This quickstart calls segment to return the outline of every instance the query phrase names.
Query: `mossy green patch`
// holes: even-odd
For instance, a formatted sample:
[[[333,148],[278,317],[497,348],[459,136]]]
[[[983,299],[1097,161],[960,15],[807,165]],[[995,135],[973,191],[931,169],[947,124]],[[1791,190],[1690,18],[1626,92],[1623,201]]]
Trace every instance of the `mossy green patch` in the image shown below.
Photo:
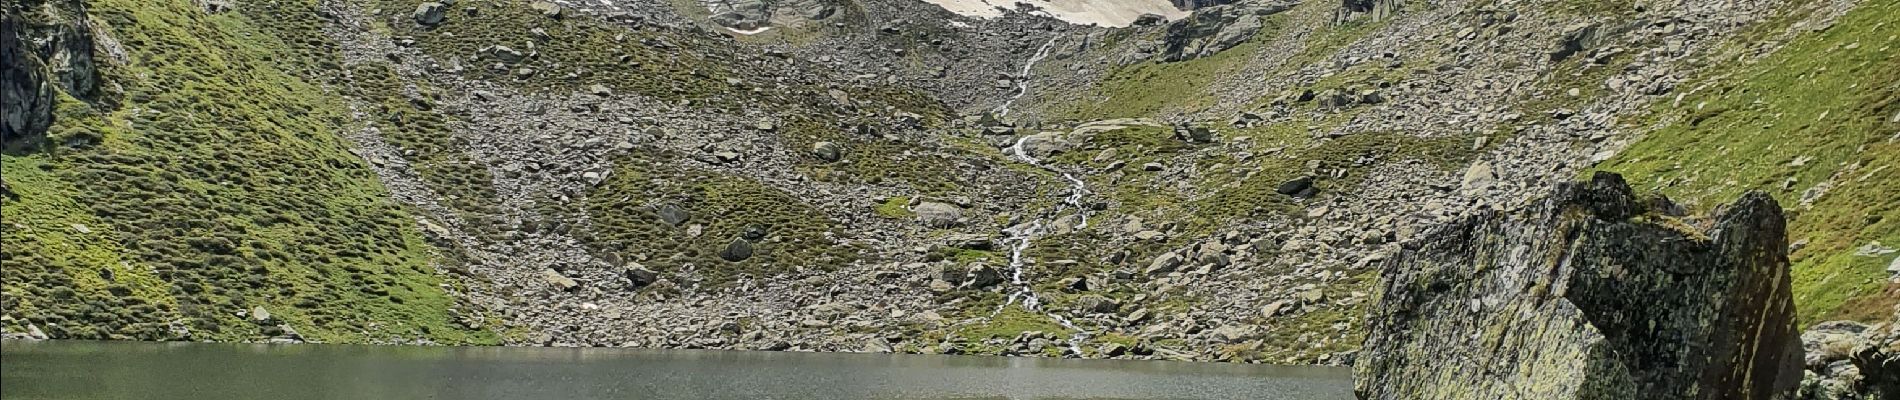
[[[905,196],[894,196],[879,204],[873,210],[875,214],[884,217],[902,219],[911,217],[915,214],[908,207],[911,198]]]
[[[1005,308],[994,316],[978,323],[959,327],[950,336],[959,349],[975,354],[1001,354],[1011,341],[1025,332],[1038,331],[1064,339],[1075,332],[1064,327],[1047,315],[1026,310],[1020,307],[1013,306]],[[1051,356],[1060,355],[1061,349],[1055,346],[1043,349]],[[1002,341],[1003,345],[991,345],[988,341]]]

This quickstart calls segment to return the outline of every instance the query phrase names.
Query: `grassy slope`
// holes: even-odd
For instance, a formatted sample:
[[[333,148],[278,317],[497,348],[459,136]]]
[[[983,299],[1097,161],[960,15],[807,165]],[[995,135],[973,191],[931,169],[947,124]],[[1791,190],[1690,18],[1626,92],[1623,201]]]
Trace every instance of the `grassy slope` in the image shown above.
[[[1874,319],[1889,316],[1895,299],[1883,269],[1896,255],[1857,256],[1854,249],[1875,240],[1890,247],[1900,245],[1900,148],[1895,138],[1900,126],[1894,119],[1900,106],[1900,40],[1893,35],[1900,26],[1900,0],[1870,0],[1825,31],[1800,35],[1781,50],[1758,62],[1715,69],[1697,82],[1708,86],[1687,93],[1679,102],[1663,102],[1654,110],[1664,125],[1598,168],[1623,173],[1634,185],[1662,192],[1678,200],[1707,207],[1730,201],[1746,190],[1765,190],[1790,209],[1790,240],[1808,244],[1793,253],[1797,310],[1803,323],[1834,319]],[[1833,185],[1809,207],[1797,208],[1805,192],[1819,185]]]
[[[208,15],[190,0],[94,0],[90,14],[128,50],[129,62],[105,69],[107,81],[122,87],[123,103],[108,109],[67,101],[44,149],[1,157],[5,179],[17,194],[0,202],[4,215],[4,306],[6,315],[38,325],[58,338],[180,339],[177,321],[196,339],[247,340],[275,334],[275,323],[255,324],[237,314],[260,305],[308,337],[333,343],[423,338],[446,343],[494,343],[494,334],[463,328],[452,320],[456,304],[443,287],[452,283],[434,275],[434,257],[410,218],[388,195],[362,161],[349,153],[337,133],[352,126],[340,100],[305,79],[335,65],[325,60],[313,1],[292,0],[247,2],[245,11]],[[267,14],[268,24],[250,17]]]

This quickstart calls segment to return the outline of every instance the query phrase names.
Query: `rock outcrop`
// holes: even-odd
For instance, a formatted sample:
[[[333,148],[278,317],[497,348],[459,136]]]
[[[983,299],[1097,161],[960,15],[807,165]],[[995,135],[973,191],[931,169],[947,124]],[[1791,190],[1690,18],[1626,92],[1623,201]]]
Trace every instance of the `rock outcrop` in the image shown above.
[[[1177,8],[1190,11],[1202,8],[1221,5],[1230,4],[1235,0],[1172,0],[1171,3]]]
[[[49,1],[26,1],[19,5],[21,12],[0,15],[0,142],[9,148],[17,147],[43,136],[52,124],[53,110],[57,101],[55,90],[62,90],[68,95],[84,101],[98,100],[101,84],[95,60],[95,41],[93,27],[87,15],[85,2],[75,0],[53,0]]]
[[[1589,182],[1562,185],[1551,197],[1519,211],[1485,211],[1451,223],[1410,244],[1382,267],[1385,280],[1376,304],[1370,308],[1367,340],[1357,367],[1356,393],[1363,399],[1765,399],[1789,393],[1800,381],[1800,344],[1794,326],[1784,218],[1777,203],[1764,193],[1752,192],[1699,227],[1671,211],[1679,208],[1662,198],[1639,199],[1619,175],[1599,173]]]
[[[1253,38],[1264,27],[1264,17],[1290,10],[1297,2],[1250,2],[1201,8],[1188,17],[1173,22],[1168,25],[1163,40],[1164,48],[1161,54],[1161,60],[1170,62],[1187,60],[1209,56],[1236,46]]]
[[[14,14],[0,15],[0,142],[11,148],[14,143],[41,136],[51,123],[53,96],[53,86],[47,81],[43,64],[31,52],[23,35],[24,21]]]
[[[1398,0],[1342,0],[1341,6],[1335,13],[1335,24],[1342,24],[1356,20],[1367,19],[1376,22],[1393,16],[1399,12],[1401,7]]]
[[[1871,326],[1851,321],[1831,321],[1812,326],[1800,335],[1806,354],[1804,361],[1807,371],[1795,398],[1802,400],[1868,400],[1900,397],[1900,326],[1893,323],[1878,323]],[[1896,317],[1900,317],[1900,307],[1896,307]]]

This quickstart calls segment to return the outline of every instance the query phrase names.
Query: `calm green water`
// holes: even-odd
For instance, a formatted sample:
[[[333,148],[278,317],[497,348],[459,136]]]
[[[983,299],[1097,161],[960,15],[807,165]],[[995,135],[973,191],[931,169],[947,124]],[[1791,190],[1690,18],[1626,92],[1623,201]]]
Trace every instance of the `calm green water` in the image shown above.
[[[958,356],[545,348],[471,348],[317,345],[268,345],[102,342],[7,342],[0,346],[0,398],[13,399],[575,399],[1031,399],[1035,398],[1350,399],[1350,381],[1346,369],[1141,361],[1106,361]]]

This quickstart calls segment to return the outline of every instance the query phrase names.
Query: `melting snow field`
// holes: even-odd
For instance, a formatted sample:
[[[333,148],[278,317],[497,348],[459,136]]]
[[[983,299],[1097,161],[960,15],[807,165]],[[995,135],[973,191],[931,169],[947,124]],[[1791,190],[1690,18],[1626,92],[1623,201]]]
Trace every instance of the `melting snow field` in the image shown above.
[[[1157,14],[1171,20],[1186,16],[1188,12],[1177,9],[1168,0],[924,0],[930,3],[938,5],[950,11],[969,16],[983,18],[992,18],[1004,14],[998,7],[1013,10],[1018,2],[1041,8],[1046,15],[1072,23],[1085,25],[1092,24],[1115,27],[1128,26],[1142,14]]]

